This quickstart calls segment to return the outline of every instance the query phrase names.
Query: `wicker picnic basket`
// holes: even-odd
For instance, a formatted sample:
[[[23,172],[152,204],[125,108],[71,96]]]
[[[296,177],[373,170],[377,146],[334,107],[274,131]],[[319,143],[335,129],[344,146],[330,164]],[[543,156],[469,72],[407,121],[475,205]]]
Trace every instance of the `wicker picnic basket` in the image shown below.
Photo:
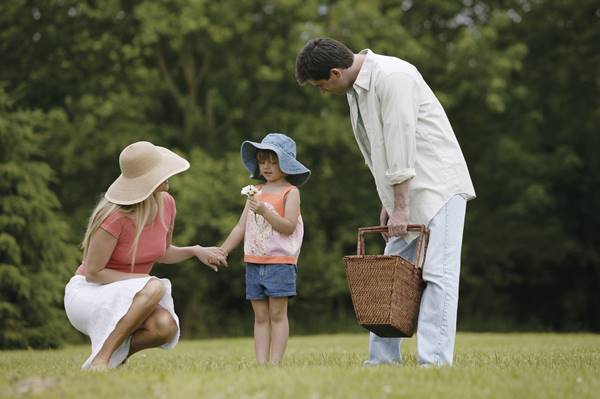
[[[416,259],[414,264],[398,255],[365,255],[364,238],[364,233],[387,232],[387,226],[362,227],[358,229],[357,255],[345,256],[346,273],[356,317],[360,325],[379,336],[384,337],[409,337],[413,335],[416,329],[422,292],[425,286],[422,276],[421,266],[424,264],[429,236],[429,230],[423,225],[409,225],[407,230],[421,232],[418,239]]]

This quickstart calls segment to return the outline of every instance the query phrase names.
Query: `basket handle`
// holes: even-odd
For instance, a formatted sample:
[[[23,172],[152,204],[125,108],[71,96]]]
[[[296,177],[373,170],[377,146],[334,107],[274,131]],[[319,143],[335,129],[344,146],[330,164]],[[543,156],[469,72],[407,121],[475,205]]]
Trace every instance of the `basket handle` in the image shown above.
[[[417,253],[415,261],[415,266],[420,269],[425,263],[430,231],[425,225],[409,224],[407,227],[407,231],[420,231],[418,246],[417,244]],[[358,228],[357,251],[357,255],[365,256],[364,233],[377,233],[388,232],[388,226],[372,226],[368,227],[362,227]],[[423,257],[422,262],[420,261],[421,253],[423,253]]]

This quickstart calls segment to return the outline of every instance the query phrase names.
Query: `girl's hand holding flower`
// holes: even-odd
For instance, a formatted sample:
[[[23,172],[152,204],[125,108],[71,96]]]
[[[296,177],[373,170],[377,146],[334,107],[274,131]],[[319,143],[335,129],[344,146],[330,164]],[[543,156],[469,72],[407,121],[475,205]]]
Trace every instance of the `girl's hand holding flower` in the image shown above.
[[[256,221],[256,215],[263,215],[266,209],[263,203],[255,199],[254,195],[255,196],[259,191],[257,187],[253,185],[248,185],[243,187],[241,191],[241,195],[246,195],[248,198],[248,205],[250,210],[256,214],[254,216]]]
[[[264,215],[265,210],[266,212],[266,207],[264,203],[254,198],[254,196],[249,196],[248,201],[249,209],[253,211],[255,213],[259,215]]]

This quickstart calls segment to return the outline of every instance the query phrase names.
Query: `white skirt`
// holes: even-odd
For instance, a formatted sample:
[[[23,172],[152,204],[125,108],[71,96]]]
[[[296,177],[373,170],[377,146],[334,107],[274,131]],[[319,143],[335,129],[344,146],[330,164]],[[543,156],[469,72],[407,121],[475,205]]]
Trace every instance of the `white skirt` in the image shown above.
[[[106,284],[88,283],[83,275],[74,275],[65,287],[64,305],[68,319],[76,329],[90,337],[92,346],[92,353],[84,363],[81,369],[87,369],[102,347],[105,341],[115,328],[117,324],[129,310],[135,295],[145,287],[151,276],[124,280]],[[180,335],[179,320],[174,310],[173,300],[171,294],[171,282],[167,279],[158,279],[164,284],[166,291],[158,304],[170,313],[178,327],[176,335],[168,342],[159,347],[165,349],[172,349],[177,343]],[[109,362],[111,368],[117,367],[125,361],[129,352],[131,337],[130,335],[113,353]]]

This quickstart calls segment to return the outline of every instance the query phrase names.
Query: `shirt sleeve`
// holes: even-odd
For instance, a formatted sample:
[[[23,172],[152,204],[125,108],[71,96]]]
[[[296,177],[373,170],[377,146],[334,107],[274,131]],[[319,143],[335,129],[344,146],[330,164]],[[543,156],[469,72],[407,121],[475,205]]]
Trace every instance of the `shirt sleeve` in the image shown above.
[[[382,126],[387,165],[385,176],[389,185],[399,184],[417,175],[414,168],[416,149],[416,126],[419,102],[416,82],[408,75],[404,73],[394,73],[387,76],[378,86],[378,93],[380,98]]]
[[[122,231],[123,226],[122,221],[123,216],[118,212],[114,212],[107,217],[101,224],[100,227],[116,238],[118,239]]]

